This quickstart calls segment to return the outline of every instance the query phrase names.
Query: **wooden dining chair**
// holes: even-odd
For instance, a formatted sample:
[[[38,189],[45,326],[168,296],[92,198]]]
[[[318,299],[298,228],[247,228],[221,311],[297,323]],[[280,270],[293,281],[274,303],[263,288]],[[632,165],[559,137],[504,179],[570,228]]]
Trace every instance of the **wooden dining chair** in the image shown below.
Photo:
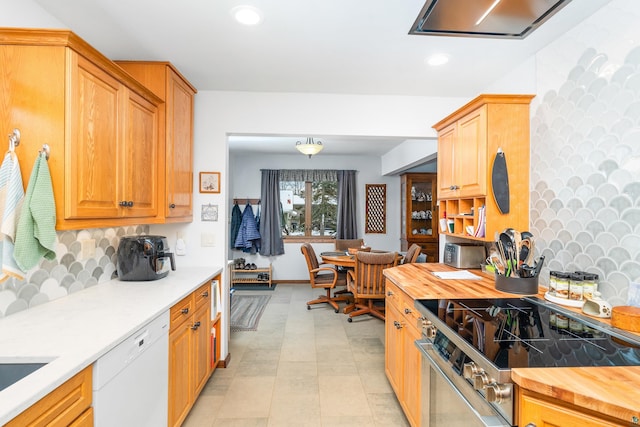
[[[369,314],[384,320],[384,304],[380,305],[374,303],[381,301],[384,303],[385,293],[385,279],[383,275],[383,270],[397,265],[398,257],[396,252],[358,252],[355,256],[356,260],[354,269],[347,272],[347,289],[353,294],[354,302],[346,307],[344,312],[349,314],[348,322],[352,322],[353,317],[359,316],[365,314]]]
[[[301,246],[301,251],[305,258],[308,267],[310,284],[312,288],[322,288],[326,290],[326,295],[320,295],[317,299],[307,302],[307,309],[311,309],[312,304],[326,303],[333,307],[336,313],[340,312],[338,302],[343,301],[351,301],[352,295],[332,295],[331,293],[337,286],[346,286],[346,274],[338,272],[336,268],[327,264],[321,264],[318,259],[312,245],[304,242]]]
[[[417,243],[416,245],[415,243],[410,246],[405,255],[402,264],[415,263],[417,260],[421,252],[421,248]]]
[[[335,239],[335,247],[336,251],[347,251],[351,248],[361,248],[364,244],[364,239]]]

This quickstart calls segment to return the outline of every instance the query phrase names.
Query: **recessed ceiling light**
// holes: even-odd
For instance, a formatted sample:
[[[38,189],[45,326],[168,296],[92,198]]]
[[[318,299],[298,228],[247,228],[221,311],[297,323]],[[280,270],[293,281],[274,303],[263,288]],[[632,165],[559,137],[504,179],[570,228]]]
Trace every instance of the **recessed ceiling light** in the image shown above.
[[[448,56],[444,54],[435,54],[427,58],[426,63],[431,66],[438,66],[446,64],[449,60]]]
[[[244,5],[239,6],[235,7],[231,10],[231,14],[239,23],[250,26],[259,24],[262,19],[260,11],[256,8],[252,6]]]

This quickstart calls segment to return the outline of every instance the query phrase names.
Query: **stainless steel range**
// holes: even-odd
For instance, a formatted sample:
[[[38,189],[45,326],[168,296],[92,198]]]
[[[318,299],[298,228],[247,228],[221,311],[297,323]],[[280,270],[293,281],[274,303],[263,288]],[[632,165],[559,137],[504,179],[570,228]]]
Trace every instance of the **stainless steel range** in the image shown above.
[[[423,316],[423,336],[416,344],[423,354],[422,389],[423,426],[511,426],[516,424],[511,368],[520,367],[635,366],[640,364],[640,341],[636,335],[615,328],[536,297],[513,299],[493,299],[419,300],[414,303]]]

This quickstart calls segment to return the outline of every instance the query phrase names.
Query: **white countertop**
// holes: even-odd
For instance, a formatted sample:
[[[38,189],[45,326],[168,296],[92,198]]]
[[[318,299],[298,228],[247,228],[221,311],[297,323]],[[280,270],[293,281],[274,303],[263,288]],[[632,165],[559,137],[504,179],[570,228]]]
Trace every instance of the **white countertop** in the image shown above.
[[[147,282],[127,282],[112,280],[30,309],[0,319],[0,362],[51,362],[35,372],[0,392],[0,425],[3,425],[103,355],[133,333],[147,322],[167,310],[202,284],[222,272],[222,268],[215,267],[179,268],[163,279]]]

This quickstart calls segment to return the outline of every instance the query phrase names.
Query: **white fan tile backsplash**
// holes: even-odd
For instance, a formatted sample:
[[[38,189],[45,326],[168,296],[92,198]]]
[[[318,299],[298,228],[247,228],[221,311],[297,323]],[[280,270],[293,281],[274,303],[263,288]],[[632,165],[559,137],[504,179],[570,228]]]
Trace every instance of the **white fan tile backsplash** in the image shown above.
[[[538,97],[541,101],[533,111],[531,135],[531,230],[537,237],[536,254],[545,255],[547,262],[540,278],[547,285],[550,270],[572,271],[577,270],[593,272],[599,274],[601,295],[613,305],[627,304],[629,282],[640,282],[640,54],[638,26],[640,15],[638,4],[624,0],[614,1],[564,38],[538,54],[538,87],[550,87]],[[566,78],[559,78],[564,69]]]
[[[38,266],[28,272],[25,280],[18,280],[11,278],[0,284],[0,317],[33,307],[112,279],[116,271],[116,252],[120,237],[126,235],[135,235],[148,234],[149,226],[127,227],[58,232],[57,236],[56,259],[51,261],[43,259]],[[95,257],[79,260],[81,240],[94,239],[96,243]]]

